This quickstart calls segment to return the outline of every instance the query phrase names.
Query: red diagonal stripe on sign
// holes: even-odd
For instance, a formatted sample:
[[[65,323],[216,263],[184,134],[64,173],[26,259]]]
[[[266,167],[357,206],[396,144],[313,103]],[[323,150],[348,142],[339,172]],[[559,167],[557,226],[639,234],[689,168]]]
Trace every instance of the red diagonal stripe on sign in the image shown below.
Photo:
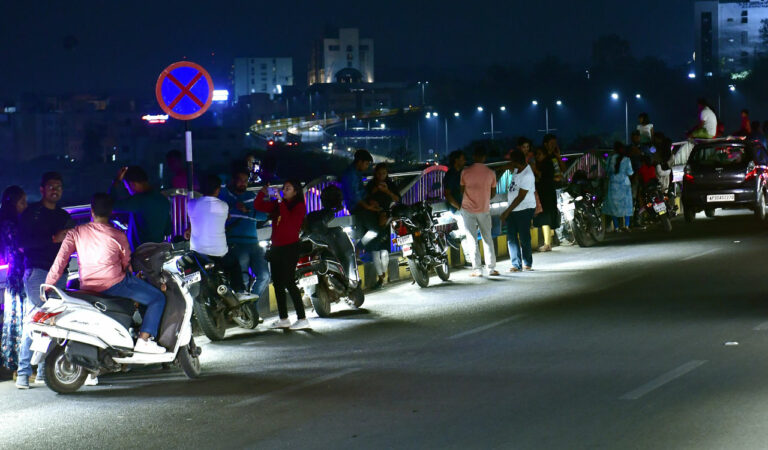
[[[176,78],[172,74],[168,73],[167,78],[182,90],[176,97],[168,106],[168,107],[172,109],[186,96],[187,96],[200,107],[204,107],[204,102],[200,101],[191,91],[191,89],[203,76],[201,72],[198,72],[189,83],[185,86]]]

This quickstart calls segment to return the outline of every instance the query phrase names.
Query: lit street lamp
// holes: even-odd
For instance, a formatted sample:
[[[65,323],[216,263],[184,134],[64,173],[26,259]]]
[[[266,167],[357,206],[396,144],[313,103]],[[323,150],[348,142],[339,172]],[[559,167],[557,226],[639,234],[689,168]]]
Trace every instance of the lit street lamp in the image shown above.
[[[538,130],[546,133],[544,134],[548,134],[552,131],[556,131],[556,129],[550,128],[549,121],[549,106],[545,106],[545,130]],[[563,102],[559,99],[554,102],[556,106],[561,107],[563,106]],[[538,106],[539,104],[538,100],[532,100],[532,106]]]
[[[629,123],[628,104],[628,100],[629,99],[625,98],[625,142],[629,145]],[[616,91],[611,94],[611,99],[615,101],[619,100],[620,96]],[[643,99],[640,93],[635,94],[635,98],[638,100]]]
[[[429,85],[429,82],[428,81],[422,82],[420,81],[416,83],[421,86],[422,96],[422,103],[421,101],[422,108],[425,104],[425,88],[428,83]]]

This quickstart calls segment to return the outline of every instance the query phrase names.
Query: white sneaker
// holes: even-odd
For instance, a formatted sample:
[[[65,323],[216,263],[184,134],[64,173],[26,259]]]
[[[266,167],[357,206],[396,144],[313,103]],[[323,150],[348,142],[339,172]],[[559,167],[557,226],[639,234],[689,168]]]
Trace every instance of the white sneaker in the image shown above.
[[[306,318],[302,319],[298,319],[295,323],[290,326],[290,330],[308,330],[312,329],[310,324]]]
[[[93,375],[94,374],[89,374],[86,379],[84,384],[87,386],[94,386],[98,385],[98,377]]]
[[[469,275],[472,277],[482,277],[483,275],[483,273],[481,269],[476,269]]]
[[[270,326],[270,328],[277,329],[286,329],[291,328],[291,324],[288,318],[285,319],[279,319],[273,322]]]
[[[139,338],[134,348],[135,352],[151,354],[161,354],[166,353],[167,350],[163,347],[159,346],[158,344],[151,340],[144,340]]]

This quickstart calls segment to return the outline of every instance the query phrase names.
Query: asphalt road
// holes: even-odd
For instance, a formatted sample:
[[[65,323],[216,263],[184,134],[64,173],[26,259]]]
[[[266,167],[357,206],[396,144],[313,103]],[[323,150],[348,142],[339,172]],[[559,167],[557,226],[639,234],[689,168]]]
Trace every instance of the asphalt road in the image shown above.
[[[368,296],[363,310],[353,311],[338,305],[334,319],[312,319],[314,332],[237,331],[223,343],[203,344],[203,379],[187,381],[179,369],[139,371],[101,378],[101,384],[70,396],[58,396],[44,387],[18,392],[11,382],[0,383],[0,448],[260,448],[564,448],[684,448],[711,449],[768,447],[768,288],[765,259],[768,246],[768,224],[759,223],[749,214],[700,219],[690,226],[678,220],[670,236],[650,231],[611,236],[604,245],[589,249],[562,247],[548,254],[534,254],[534,272],[504,275],[495,279],[471,279],[467,271],[455,272],[447,284],[434,277],[428,289],[404,283]]]

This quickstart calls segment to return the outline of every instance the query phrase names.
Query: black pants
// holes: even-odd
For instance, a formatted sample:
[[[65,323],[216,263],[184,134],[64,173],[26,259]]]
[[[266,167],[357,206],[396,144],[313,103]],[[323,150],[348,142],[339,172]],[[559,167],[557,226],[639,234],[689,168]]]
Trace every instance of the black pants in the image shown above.
[[[374,231],[378,232],[379,228],[378,221],[378,213],[376,212],[367,210],[361,207],[359,207],[351,212],[353,228],[353,238],[358,249],[370,250],[371,244],[375,239],[370,242],[362,242],[362,240],[368,231]]]
[[[305,314],[301,294],[296,284],[295,276],[296,268],[299,256],[299,244],[296,243],[283,246],[273,246],[271,250],[270,263],[273,284],[280,318],[285,320],[288,316],[286,297],[286,291],[290,294],[298,319],[305,319]]]

